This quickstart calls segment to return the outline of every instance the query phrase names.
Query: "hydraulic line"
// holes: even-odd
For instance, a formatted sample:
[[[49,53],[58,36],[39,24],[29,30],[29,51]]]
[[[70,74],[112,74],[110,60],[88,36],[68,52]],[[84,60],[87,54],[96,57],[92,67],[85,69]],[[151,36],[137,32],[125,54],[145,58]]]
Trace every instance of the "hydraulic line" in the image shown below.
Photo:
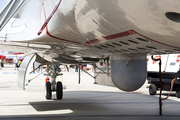
[[[168,99],[172,92],[174,84],[176,79],[174,78],[171,82],[171,89],[168,96],[167,97],[162,99],[163,100],[164,100]]]
[[[161,64],[161,58],[155,59],[154,60],[153,56],[151,56],[152,60],[155,61],[159,61],[159,74],[160,84],[160,88],[159,101],[159,114],[162,115],[162,104],[163,106],[162,100],[164,100],[168,99],[168,98],[170,95],[172,91],[173,87],[174,84],[176,79],[174,78],[171,82],[171,89],[169,95],[165,98],[161,98],[162,92],[162,77],[161,70],[161,66],[162,62]]]

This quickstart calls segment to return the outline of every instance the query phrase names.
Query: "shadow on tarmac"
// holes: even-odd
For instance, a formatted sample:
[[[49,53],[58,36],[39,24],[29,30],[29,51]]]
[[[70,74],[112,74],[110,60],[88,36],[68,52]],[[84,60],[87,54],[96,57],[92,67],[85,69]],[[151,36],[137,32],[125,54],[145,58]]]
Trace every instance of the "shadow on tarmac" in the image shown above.
[[[172,107],[180,108],[180,105],[178,101],[168,100],[168,102],[164,102],[164,107],[167,108],[162,111],[164,111],[164,115],[163,116],[159,116],[158,109],[158,97],[152,96],[145,94],[132,93],[120,92],[113,92],[81,91],[77,91],[73,92],[69,91],[65,91],[64,94],[64,99],[60,100],[56,100],[55,98],[57,97],[53,93],[52,100],[48,100],[35,102],[29,102],[29,106],[30,105],[38,112],[46,112],[50,111],[67,110],[67,109],[73,111],[70,113],[65,113],[42,115],[20,115],[4,116],[0,116],[0,119],[10,120],[11,119],[16,120],[14,119],[40,120],[38,119],[47,120],[51,119],[56,120],[56,119],[67,120],[120,120],[118,119],[125,120],[156,120],[156,119],[160,120],[171,119],[175,120],[179,120],[180,116],[180,112],[175,111],[180,109],[168,109],[167,107],[171,106]]]

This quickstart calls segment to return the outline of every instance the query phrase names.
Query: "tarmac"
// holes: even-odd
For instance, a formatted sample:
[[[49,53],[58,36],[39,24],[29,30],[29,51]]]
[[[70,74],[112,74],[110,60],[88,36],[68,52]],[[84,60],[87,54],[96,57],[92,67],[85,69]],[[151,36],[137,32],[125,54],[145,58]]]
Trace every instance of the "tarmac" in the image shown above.
[[[163,114],[161,117],[159,114],[159,100],[158,95],[152,96],[148,95],[147,83],[140,89],[136,91],[132,92],[124,92],[114,87],[110,87],[92,84],[95,83],[93,79],[85,73],[81,73],[81,84],[78,84],[78,73],[75,73],[73,69],[69,72],[63,71],[63,77],[59,76],[56,80],[63,80],[63,85],[65,85],[67,89],[64,89],[64,95],[62,100],[57,100],[54,92],[51,100],[46,100],[44,93],[45,80],[46,76],[41,75],[31,82],[26,90],[24,91],[20,88],[17,87],[17,76],[18,70],[14,70],[14,65],[5,65],[4,69],[0,70],[0,119],[5,120],[54,120],[58,119],[63,120],[123,120],[168,120],[180,120],[180,99],[176,98],[175,93],[173,93],[168,100],[163,101]],[[29,80],[30,79],[36,76],[36,73],[29,76]],[[167,92],[163,92],[163,98],[169,93]],[[92,74],[94,72],[89,72]]]

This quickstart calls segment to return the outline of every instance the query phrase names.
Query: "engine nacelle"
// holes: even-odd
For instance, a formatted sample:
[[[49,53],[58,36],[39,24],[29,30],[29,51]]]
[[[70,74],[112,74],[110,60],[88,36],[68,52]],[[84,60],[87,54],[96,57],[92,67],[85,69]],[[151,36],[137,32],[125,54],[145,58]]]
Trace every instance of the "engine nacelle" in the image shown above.
[[[147,75],[147,61],[146,56],[131,57],[131,58],[126,56],[116,57],[115,56],[111,58],[111,76],[112,80],[115,85],[115,86],[124,91],[134,91],[140,88],[144,83],[146,79]]]

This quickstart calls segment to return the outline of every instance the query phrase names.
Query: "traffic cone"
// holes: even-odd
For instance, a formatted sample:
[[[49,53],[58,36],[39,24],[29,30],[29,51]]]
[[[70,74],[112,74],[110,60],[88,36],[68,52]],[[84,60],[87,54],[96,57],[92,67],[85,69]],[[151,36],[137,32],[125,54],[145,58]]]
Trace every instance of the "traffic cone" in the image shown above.
[[[49,80],[49,77],[47,76],[46,80],[45,78],[46,84]]]

